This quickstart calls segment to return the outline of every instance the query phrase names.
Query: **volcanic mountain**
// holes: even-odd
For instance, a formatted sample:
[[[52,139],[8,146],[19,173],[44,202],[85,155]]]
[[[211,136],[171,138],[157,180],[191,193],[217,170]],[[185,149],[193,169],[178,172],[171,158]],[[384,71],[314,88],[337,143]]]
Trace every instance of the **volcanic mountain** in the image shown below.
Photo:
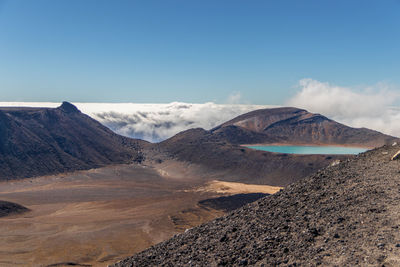
[[[288,107],[283,108],[263,109],[250,112],[239,116],[211,130],[212,133],[226,138],[232,143],[247,144],[264,143],[303,144],[350,145],[366,147],[379,147],[393,140],[393,137],[381,133],[376,131],[364,128],[352,128],[334,121],[322,115],[311,113],[306,110]]]
[[[128,163],[143,160],[139,149],[146,142],[119,136],[101,124],[82,113],[74,106],[66,101],[58,108],[19,108],[10,107],[0,108],[0,180],[37,176],[77,170],[94,168],[115,163]]]
[[[358,129],[349,127],[329,119],[321,115],[310,113],[304,110],[295,108],[276,108],[258,110],[241,115],[209,131],[202,129],[191,129],[180,133],[158,144],[151,146],[156,155],[149,158],[160,157],[160,152],[164,152],[170,158],[203,166],[204,169],[219,173],[219,178],[224,177],[231,181],[238,181],[279,186],[285,186],[316,171],[321,168],[327,166],[336,160],[342,160],[351,156],[327,155],[296,155],[273,153],[248,149],[240,144],[246,144],[265,143],[327,145],[351,145],[369,148],[380,146],[394,141],[396,138],[365,128]]]
[[[390,145],[361,154],[351,159],[321,170],[315,174],[290,185],[276,194],[268,196],[232,212],[225,216],[195,228],[189,229],[183,233],[118,263],[113,266],[265,266],[400,266],[400,208],[398,204],[400,200],[400,186],[399,163],[390,159],[399,149],[398,145]]]

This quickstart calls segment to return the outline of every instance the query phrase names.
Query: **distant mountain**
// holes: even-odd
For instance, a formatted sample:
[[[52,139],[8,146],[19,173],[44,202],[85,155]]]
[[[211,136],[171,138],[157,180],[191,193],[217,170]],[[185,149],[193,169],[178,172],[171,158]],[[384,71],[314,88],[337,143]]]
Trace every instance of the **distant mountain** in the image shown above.
[[[276,143],[299,144],[314,144],[353,145],[367,147],[379,147],[395,139],[394,138],[376,131],[364,128],[353,128],[339,123],[319,114],[314,114],[302,109],[287,107],[281,108],[263,109],[250,112],[239,116],[211,130],[212,133],[224,136],[233,143],[249,144],[260,143]],[[235,126],[235,130],[243,138],[238,138],[238,134],[229,134]]]
[[[53,174],[62,172],[94,168],[115,163],[127,163],[141,161],[143,156],[141,152],[141,146],[147,143],[140,140],[135,140],[117,135],[107,128],[81,112],[74,105],[64,101],[59,108],[24,108],[8,107],[0,108],[0,180],[29,177],[41,175]]]
[[[171,158],[200,165],[207,169],[220,174],[219,179],[226,176],[226,180],[280,186],[285,186],[314,172],[319,169],[327,166],[334,161],[350,158],[350,155],[302,155],[280,154],[253,150],[239,145],[242,144],[272,143],[293,144],[307,144],[352,145],[366,147],[380,146],[398,139],[366,128],[358,129],[352,128],[336,122],[318,114],[313,114],[301,109],[293,108],[275,108],[258,110],[241,115],[209,131],[200,128],[184,131],[152,147],[159,151],[165,152]]]
[[[276,194],[268,196],[232,212],[225,216],[195,228],[189,229],[183,233],[120,262],[112,266],[118,267],[127,266],[300,266],[400,266],[399,252],[400,248],[399,218],[400,208],[398,204],[400,200],[399,167],[398,162],[390,160],[400,147],[390,145],[364,153],[350,160],[322,170],[289,186]]]

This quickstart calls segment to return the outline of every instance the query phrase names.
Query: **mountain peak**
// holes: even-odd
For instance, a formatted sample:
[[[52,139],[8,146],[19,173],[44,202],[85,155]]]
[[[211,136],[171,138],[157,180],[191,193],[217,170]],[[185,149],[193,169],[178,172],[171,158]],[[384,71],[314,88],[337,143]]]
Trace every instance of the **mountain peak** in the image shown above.
[[[61,110],[67,113],[75,113],[80,112],[77,108],[77,107],[70,103],[66,101],[65,101],[61,103],[63,104],[58,108]]]

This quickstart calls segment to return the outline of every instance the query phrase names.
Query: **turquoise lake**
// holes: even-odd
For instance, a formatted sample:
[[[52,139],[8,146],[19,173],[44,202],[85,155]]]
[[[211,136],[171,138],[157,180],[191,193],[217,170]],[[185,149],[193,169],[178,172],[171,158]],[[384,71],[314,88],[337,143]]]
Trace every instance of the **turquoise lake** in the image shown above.
[[[369,149],[354,147],[346,147],[324,146],[286,146],[282,145],[268,146],[264,146],[254,145],[252,146],[245,146],[252,149],[253,149],[271,152],[283,153],[296,154],[353,154],[353,155],[361,153],[366,151]]]

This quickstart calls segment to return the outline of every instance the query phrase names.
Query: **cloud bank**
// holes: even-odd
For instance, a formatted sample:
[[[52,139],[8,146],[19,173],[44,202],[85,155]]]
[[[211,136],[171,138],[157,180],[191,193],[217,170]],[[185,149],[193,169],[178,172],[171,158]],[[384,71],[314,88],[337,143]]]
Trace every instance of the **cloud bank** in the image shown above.
[[[365,127],[383,132],[395,136],[400,136],[400,107],[394,105],[400,100],[400,90],[383,83],[368,87],[358,88],[343,87],[337,86],[311,79],[301,79],[298,84],[299,90],[296,95],[287,101],[286,105],[307,109],[308,111],[321,114],[337,121],[353,127]]]
[[[234,117],[249,111],[266,107],[268,106],[250,105],[218,104],[212,103],[197,104],[174,102],[175,103],[163,104],[90,104],[77,105],[82,111],[88,114],[116,132],[123,135],[146,140],[156,142],[166,139],[184,130],[199,127],[206,129],[210,129]]]
[[[249,111],[261,108],[265,108],[267,106],[248,105],[218,104],[212,103],[196,104],[176,102],[167,104],[134,104],[130,103],[120,104],[81,104],[77,103],[77,107],[119,134],[127,136],[146,140],[156,142],[166,139],[176,134],[181,131],[198,127],[210,129],[236,116]]]
[[[244,113],[261,108],[273,107],[274,106],[260,105],[226,104],[216,104],[211,102],[200,104],[175,102],[167,104],[147,104],[125,103],[72,103],[84,113],[97,120],[115,132],[125,136],[147,140],[153,142],[164,140],[184,130],[199,127],[206,129],[210,129],[224,122]],[[61,103],[5,102],[0,102],[0,106],[22,106],[45,107],[58,107]],[[234,103],[240,99],[240,94],[234,94],[228,101]]]

